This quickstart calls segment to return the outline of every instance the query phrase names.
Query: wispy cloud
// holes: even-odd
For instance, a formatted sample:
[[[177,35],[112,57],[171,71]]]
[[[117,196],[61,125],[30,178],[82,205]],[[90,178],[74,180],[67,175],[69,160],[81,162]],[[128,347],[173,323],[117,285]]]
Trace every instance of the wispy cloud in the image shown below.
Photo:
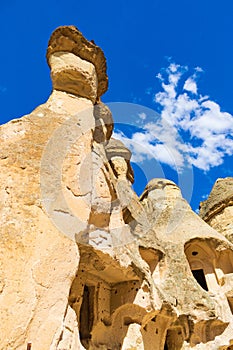
[[[144,112],[138,116],[143,122],[143,131],[132,133],[130,138],[126,137],[123,133],[117,132],[114,136],[121,139],[133,152],[134,161],[141,162],[146,158],[155,157],[157,160],[181,171],[185,165],[193,165],[200,169],[207,171],[212,167],[222,164],[225,156],[233,154],[233,116],[229,113],[222,111],[220,105],[213,101],[208,96],[200,94],[198,86],[198,80],[199,76],[202,71],[200,67],[195,68],[193,73],[189,74],[189,68],[171,62],[168,67],[160,72],[157,76],[161,84],[161,91],[155,94],[154,100],[161,116],[158,120],[149,120]]]
[[[187,79],[184,84],[184,90],[191,92],[194,94],[197,94],[197,85],[195,81],[192,77],[191,77]]]

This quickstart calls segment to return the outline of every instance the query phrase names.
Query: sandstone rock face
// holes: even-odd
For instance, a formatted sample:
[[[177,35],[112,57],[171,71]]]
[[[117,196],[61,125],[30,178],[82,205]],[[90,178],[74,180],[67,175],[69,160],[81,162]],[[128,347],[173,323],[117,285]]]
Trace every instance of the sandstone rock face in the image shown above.
[[[93,64],[82,59],[72,53],[60,51],[56,52],[50,56],[49,61],[51,68],[51,76],[53,83],[54,89],[68,92],[81,97],[89,98],[94,103],[97,97],[97,90],[98,84],[96,72],[95,68]]]
[[[97,96],[98,98],[107,90],[108,84],[108,78],[106,72],[106,60],[103,52],[93,41],[91,42],[85,39],[81,32],[77,30],[77,28],[73,26],[61,26],[56,29],[51,36],[48,44],[47,55],[47,60],[50,67],[51,67],[51,56],[57,53],[62,52],[66,52],[74,55],[80,59],[84,60],[87,63],[81,63],[86,66],[88,62],[92,63],[95,67],[98,79]],[[71,66],[73,66],[73,58],[70,59]],[[80,68],[82,69],[82,64]]]
[[[1,193],[1,264],[0,295],[1,317],[0,349],[38,350],[119,349],[130,350],[231,349],[233,341],[233,245],[226,237],[212,228],[193,212],[175,183],[165,179],[155,179],[150,181],[139,198],[132,188],[134,177],[130,162],[131,152],[119,141],[112,138],[113,122],[110,109],[98,100],[107,87],[106,65],[103,53],[94,43],[87,41],[75,27],[60,27],[52,34],[47,53],[53,84],[53,92],[46,103],[38,107],[30,114],[2,126],[0,131]]]
[[[201,203],[200,210],[200,215],[208,224],[221,233],[226,237],[233,243],[233,178],[224,178],[222,179],[218,179],[215,184],[207,200]]]

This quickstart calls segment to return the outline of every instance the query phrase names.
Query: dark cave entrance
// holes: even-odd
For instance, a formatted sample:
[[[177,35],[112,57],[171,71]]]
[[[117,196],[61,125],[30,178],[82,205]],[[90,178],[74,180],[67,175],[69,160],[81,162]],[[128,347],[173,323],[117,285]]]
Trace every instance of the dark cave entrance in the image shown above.
[[[208,291],[207,283],[206,282],[205,275],[203,269],[198,269],[196,270],[192,270],[192,273],[194,277],[199,284],[204,290]]]
[[[94,319],[94,299],[95,287],[93,286],[89,286],[85,285],[84,287],[83,294],[83,298],[81,307],[80,311],[79,326],[80,340],[84,347],[88,347],[89,340],[91,339],[91,333],[93,325]]]
[[[182,348],[184,339],[183,337],[182,330],[180,326],[169,328],[166,335],[166,340],[164,346],[164,350],[179,350]]]

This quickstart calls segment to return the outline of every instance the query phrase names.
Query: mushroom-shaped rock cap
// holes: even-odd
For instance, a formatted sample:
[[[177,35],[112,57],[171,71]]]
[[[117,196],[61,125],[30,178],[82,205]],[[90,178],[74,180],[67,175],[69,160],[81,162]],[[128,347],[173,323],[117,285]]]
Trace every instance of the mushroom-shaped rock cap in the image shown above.
[[[144,192],[149,192],[156,189],[163,189],[167,186],[174,186],[179,189],[179,187],[172,181],[167,179],[161,178],[155,178],[151,180],[150,180],[146,186],[144,190]]]
[[[232,177],[229,177],[225,178],[220,178],[216,181],[208,198],[208,199],[200,203],[200,212],[199,214],[203,220],[208,220],[217,213],[224,209],[226,207],[233,204],[233,179]]]
[[[72,53],[84,60],[88,61],[94,65],[96,70],[98,81],[97,97],[99,97],[107,91],[108,85],[108,78],[106,72],[106,59],[102,50],[92,41],[88,41],[82,34],[75,26],[61,26],[56,29],[52,34],[49,41],[46,56],[49,67],[50,65],[50,61],[49,59],[51,55],[57,52],[67,52]]]
[[[131,152],[121,141],[117,139],[111,138],[106,146],[106,153],[109,161],[110,160],[114,157],[122,157],[126,160],[129,161],[131,157],[132,153]]]
[[[155,178],[151,180],[150,180],[146,186],[140,198],[140,200],[142,200],[147,196],[149,192],[156,190],[164,190],[167,186],[167,188],[170,187],[170,189],[166,195],[169,195],[170,192],[174,192],[174,189],[177,194],[177,197],[181,197],[181,195],[180,188],[172,181],[167,179],[161,178]]]

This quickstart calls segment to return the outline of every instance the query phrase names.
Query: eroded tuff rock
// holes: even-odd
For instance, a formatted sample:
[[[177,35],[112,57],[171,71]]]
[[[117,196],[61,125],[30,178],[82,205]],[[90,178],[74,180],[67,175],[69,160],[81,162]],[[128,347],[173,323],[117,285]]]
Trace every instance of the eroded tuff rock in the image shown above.
[[[85,39],[81,32],[74,26],[60,26],[52,34],[48,43],[47,56],[47,60],[51,70],[51,76],[53,83],[55,89],[68,92],[83,97],[89,98],[94,102],[107,90],[108,84],[108,78],[106,72],[106,60],[103,52],[92,40],[91,42]]]
[[[207,200],[201,203],[200,208],[200,215],[208,224],[221,233],[226,237],[233,243],[233,225],[232,221],[233,215],[233,178],[227,177],[229,178],[218,179],[215,184]]]
[[[61,27],[54,32],[49,42],[47,57],[52,70],[53,91],[47,102],[37,108],[30,114],[3,125],[0,131],[1,152],[0,160],[2,168],[1,177],[1,277],[0,293],[1,317],[0,349],[14,349],[25,350],[30,342],[32,350],[122,349],[126,350],[231,349],[233,341],[233,245],[226,237],[212,228],[193,212],[175,183],[165,179],[151,179],[140,197],[132,190],[133,173],[130,163],[131,152],[119,141],[111,138],[113,122],[110,110],[98,98],[107,88],[106,66],[103,52],[93,43],[87,41],[75,27]]]

